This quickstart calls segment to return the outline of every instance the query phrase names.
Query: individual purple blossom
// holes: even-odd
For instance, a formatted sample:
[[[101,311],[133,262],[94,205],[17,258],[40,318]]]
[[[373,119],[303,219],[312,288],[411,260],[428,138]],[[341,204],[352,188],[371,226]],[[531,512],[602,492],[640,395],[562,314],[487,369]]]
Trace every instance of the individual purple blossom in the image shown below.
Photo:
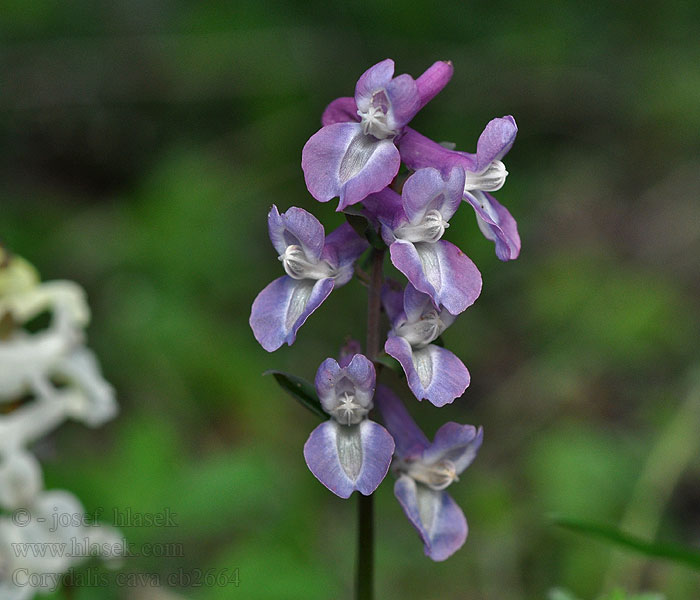
[[[406,375],[409,387],[418,400],[427,399],[435,406],[440,407],[452,402],[464,393],[470,382],[469,372],[460,359],[447,349],[433,343],[454,320],[455,316],[443,309],[439,310],[434,307],[429,296],[417,290],[409,283],[403,293],[389,284],[385,286],[382,292],[382,302],[392,325],[384,348],[387,353],[399,361]]]
[[[304,456],[309,469],[320,482],[340,498],[347,498],[356,490],[365,495],[371,495],[384,478],[389,468],[394,450],[394,440],[384,427],[368,419],[367,415],[372,408],[376,377],[373,363],[362,354],[356,354],[349,360],[340,361],[346,366],[340,366],[336,360],[328,358],[319,367],[315,380],[316,389],[323,408],[331,417],[312,431],[304,447]]]
[[[426,167],[435,167],[447,174],[455,165],[464,168],[466,175],[463,197],[475,210],[479,227],[486,238],[494,242],[497,256],[502,261],[512,260],[518,257],[521,245],[517,224],[506,208],[501,205],[489,192],[498,191],[503,185],[508,173],[501,160],[511,148],[517,133],[517,126],[512,115],[490,120],[477,142],[477,153],[473,154],[451,150],[431,140],[410,128],[405,128],[404,134],[397,142],[403,162],[410,168],[414,170]]]
[[[398,477],[394,487],[394,492],[408,519],[418,532],[424,544],[425,554],[435,561],[446,560],[463,545],[468,534],[468,525],[462,510],[445,490],[471,464],[484,438],[482,428],[450,422],[443,425],[437,432],[431,444],[413,420],[399,398],[387,387],[380,385],[377,389],[376,402],[387,428],[395,440],[396,452],[392,470]]]
[[[445,86],[452,74],[452,63],[440,61],[435,63],[415,81],[408,73],[394,77],[394,60],[386,59],[367,70],[357,81],[354,98],[340,98],[331,103],[324,113],[322,121],[324,126],[306,142],[302,152],[302,166],[307,187],[312,196],[319,201],[325,202],[339,196],[339,211],[362,200],[368,195],[381,190],[389,185],[398,172],[401,160],[396,144],[407,124],[425,104]]]
[[[456,166],[443,176],[436,168],[425,168],[417,171],[406,180],[401,196],[389,188],[368,197],[363,203],[368,214],[375,214],[382,227],[382,236],[389,247],[393,265],[404,274],[415,288],[431,297],[435,307],[443,306],[454,315],[461,313],[477,299],[481,291],[482,281],[480,273],[472,261],[455,245],[441,238],[449,226],[448,222],[460,206],[465,183],[465,173],[462,167]]]
[[[354,261],[367,249],[368,243],[357,235],[350,225],[345,223],[325,237],[323,225],[312,215],[301,208],[293,207],[281,214],[274,204],[268,216],[269,236],[287,275],[273,281],[259,293],[253,304],[249,322],[257,341],[270,353],[285,344],[291,345],[295,340],[298,329],[329,295],[334,288],[344,285],[352,278]]]

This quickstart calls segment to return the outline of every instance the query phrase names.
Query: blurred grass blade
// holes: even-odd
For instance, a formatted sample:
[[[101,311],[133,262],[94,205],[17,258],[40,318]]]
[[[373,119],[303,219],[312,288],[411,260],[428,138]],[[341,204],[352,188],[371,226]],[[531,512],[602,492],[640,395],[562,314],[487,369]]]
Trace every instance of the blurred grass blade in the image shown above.
[[[305,379],[286,373],[274,370],[268,370],[263,375],[273,375],[280,387],[295,399],[303,406],[319,417],[325,420],[330,417],[324,412],[313,385]]]
[[[563,517],[555,517],[553,522],[560,527],[606,541],[616,545],[631,549],[650,557],[664,559],[700,570],[700,553],[679,545],[648,542],[640,538],[621,531],[614,527],[598,523]]]

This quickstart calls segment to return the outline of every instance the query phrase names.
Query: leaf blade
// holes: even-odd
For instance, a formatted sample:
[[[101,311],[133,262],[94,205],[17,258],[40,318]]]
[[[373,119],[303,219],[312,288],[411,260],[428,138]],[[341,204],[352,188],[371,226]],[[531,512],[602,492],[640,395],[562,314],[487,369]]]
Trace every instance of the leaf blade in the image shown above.
[[[679,545],[664,543],[649,542],[643,539],[619,530],[609,525],[566,517],[554,517],[553,520],[556,525],[565,529],[603,540],[638,552],[650,557],[663,559],[688,566],[700,571],[700,553]]]
[[[285,392],[296,400],[304,407],[325,421],[330,417],[324,412],[313,385],[303,378],[280,371],[274,370],[268,370],[262,375],[273,375],[278,384]]]

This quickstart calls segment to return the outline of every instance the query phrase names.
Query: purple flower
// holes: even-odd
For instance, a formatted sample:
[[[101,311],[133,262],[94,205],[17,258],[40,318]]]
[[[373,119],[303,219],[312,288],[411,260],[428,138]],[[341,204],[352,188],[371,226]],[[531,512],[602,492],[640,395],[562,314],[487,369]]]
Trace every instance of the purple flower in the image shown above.
[[[394,450],[394,441],[384,427],[366,418],[372,408],[376,377],[373,364],[364,355],[356,354],[342,368],[335,359],[328,358],[319,367],[315,381],[316,389],[323,408],[332,418],[313,430],[304,447],[304,457],[310,470],[322,484],[341,498],[347,498],[356,490],[365,495],[371,495],[384,478],[388,470]]]
[[[427,399],[434,405],[439,407],[452,402],[464,393],[470,382],[469,372],[460,359],[448,350],[433,343],[454,320],[454,316],[445,310],[437,310],[433,305],[429,296],[418,291],[412,285],[408,284],[403,294],[389,285],[385,285],[382,294],[383,303],[392,325],[384,350],[399,361],[407,377],[409,387],[418,400]]]
[[[260,292],[254,301],[249,322],[257,341],[269,352],[276,350],[284,343],[291,345],[295,340],[298,329],[328,296],[335,287],[342,286],[352,278],[354,262],[368,246],[367,242],[358,236],[346,222],[326,237],[324,228],[316,218],[305,210],[293,207],[281,215],[274,205],[268,216],[269,236],[287,274],[275,280]]]
[[[455,166],[443,177],[438,169],[430,168],[420,169],[408,178],[404,185],[401,197],[389,188],[367,198],[363,204],[370,214],[375,214],[382,226],[382,236],[389,247],[393,265],[404,274],[415,288],[431,297],[435,307],[443,306],[454,315],[461,313],[476,300],[480,293],[482,285],[481,275],[472,261],[458,248],[449,242],[441,239],[452,217],[461,203],[465,182],[465,172],[461,166]]]
[[[354,98],[340,98],[331,103],[324,113],[322,121],[324,126],[308,140],[302,151],[302,165],[308,190],[315,199],[325,203],[338,195],[340,199],[338,211],[359,202],[371,193],[377,192],[389,185],[399,170],[401,159],[395,144],[407,124],[424,105],[446,85],[452,75],[452,64],[440,61],[434,64],[417,80],[406,74],[394,77],[394,61],[386,59],[367,70],[357,82]]]
[[[471,464],[482,442],[483,436],[482,428],[450,422],[439,428],[432,445],[410,416],[400,399],[387,387],[380,385],[377,389],[376,400],[385,424],[396,443],[396,456],[391,470],[399,476],[394,486],[394,492],[408,519],[418,532],[424,543],[425,554],[435,561],[445,560],[463,545],[468,533],[468,524],[462,511],[445,489]]]
[[[521,245],[516,222],[510,214],[489,192],[497,191],[502,187],[508,174],[501,160],[511,148],[517,133],[517,127],[512,115],[494,119],[488,123],[478,140],[476,154],[450,150],[429,139],[412,129],[406,128],[398,143],[401,158],[408,167],[415,170],[426,167],[436,167],[446,174],[455,166],[461,166],[466,173],[463,197],[475,210],[479,227],[486,238],[494,242],[498,258],[505,261],[515,259],[519,254]]]

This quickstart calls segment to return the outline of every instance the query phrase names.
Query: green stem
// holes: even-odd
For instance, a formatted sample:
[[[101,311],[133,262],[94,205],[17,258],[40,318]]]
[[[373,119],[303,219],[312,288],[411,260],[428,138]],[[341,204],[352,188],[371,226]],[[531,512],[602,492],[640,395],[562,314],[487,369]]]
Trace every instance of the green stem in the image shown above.
[[[374,530],[373,495],[367,496],[358,493],[358,544],[357,549],[356,600],[373,600],[374,596]],[[383,263],[385,250],[374,249],[372,257],[372,267],[368,290],[368,314],[367,325],[366,354],[370,360],[374,360],[379,353],[380,337],[381,288],[383,280]]]

